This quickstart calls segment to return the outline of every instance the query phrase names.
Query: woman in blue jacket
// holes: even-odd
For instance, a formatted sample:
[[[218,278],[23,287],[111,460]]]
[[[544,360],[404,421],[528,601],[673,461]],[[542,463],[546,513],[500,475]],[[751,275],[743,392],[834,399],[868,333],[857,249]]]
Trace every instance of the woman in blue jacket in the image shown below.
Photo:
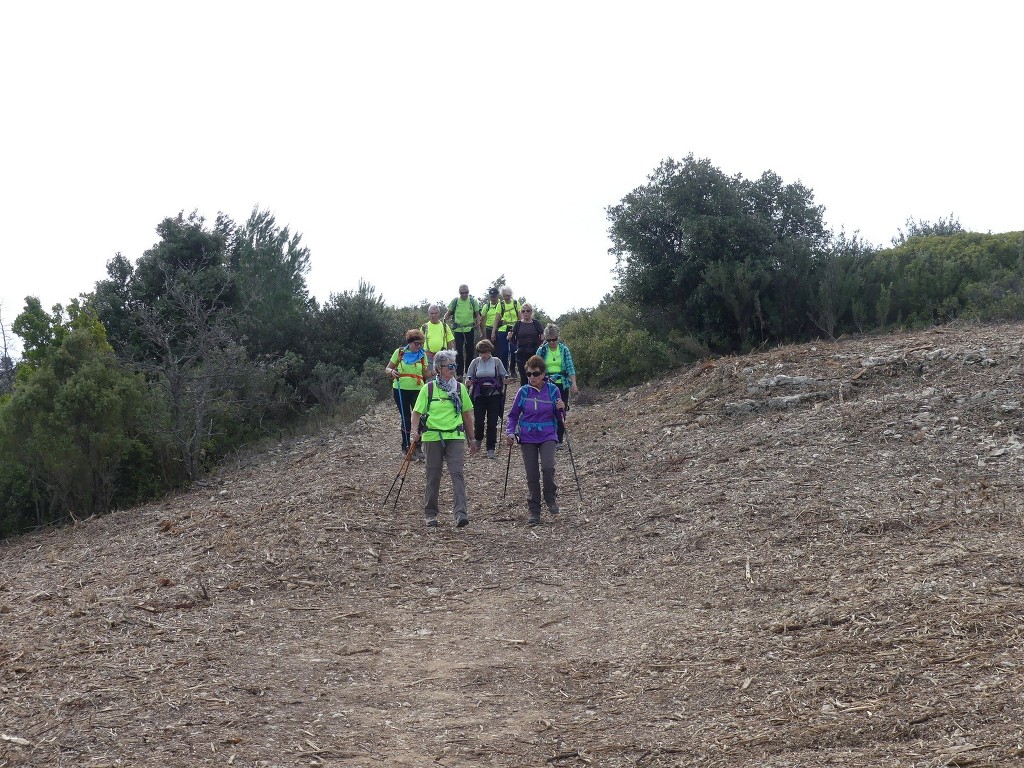
[[[545,359],[535,355],[526,361],[527,384],[521,387],[509,412],[506,439],[510,447],[517,439],[520,443],[527,480],[529,513],[528,524],[532,526],[540,523],[542,488],[543,483],[543,499],[551,516],[556,516],[559,511],[555,478],[555,453],[558,442],[559,428],[564,419],[564,403],[561,398],[559,387],[547,380]]]

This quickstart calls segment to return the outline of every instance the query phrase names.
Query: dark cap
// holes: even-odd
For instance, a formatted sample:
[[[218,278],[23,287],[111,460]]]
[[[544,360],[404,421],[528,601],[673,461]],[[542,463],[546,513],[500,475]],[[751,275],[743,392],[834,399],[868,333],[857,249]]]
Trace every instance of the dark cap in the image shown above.
[[[493,287],[489,289],[489,295],[498,295],[499,293],[499,289],[495,287]]]

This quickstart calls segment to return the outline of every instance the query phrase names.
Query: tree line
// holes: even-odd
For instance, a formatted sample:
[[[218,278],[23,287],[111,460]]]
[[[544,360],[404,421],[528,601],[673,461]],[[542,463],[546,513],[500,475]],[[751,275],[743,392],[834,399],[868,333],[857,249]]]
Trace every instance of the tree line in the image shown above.
[[[309,295],[306,283],[310,254],[298,235],[277,224],[270,212],[255,210],[242,225],[221,214],[211,224],[196,213],[167,218],[157,226],[158,242],[133,263],[119,253],[107,263],[106,275],[91,292],[48,310],[33,296],[9,326],[0,318],[4,347],[0,365],[0,535],[140,503],[195,478],[243,446],[265,437],[277,437],[327,419],[351,419],[388,393],[388,383],[378,374],[406,329],[426,319],[426,305],[391,308],[369,283],[331,296],[322,305]],[[6,351],[9,331],[22,338],[23,359],[15,365]]]
[[[166,218],[157,226],[158,242],[133,262],[118,253],[92,292],[47,310],[32,296],[10,325],[0,316],[0,535],[139,503],[196,478],[238,449],[259,440],[313,427],[327,419],[351,419],[390,392],[379,372],[406,330],[424,322],[427,304],[390,307],[369,283],[331,296],[321,304],[309,295],[306,282],[311,257],[299,234],[279,225],[268,211],[255,210],[241,225],[221,213],[211,224],[195,213]],[[772,344],[929,325],[958,318],[1015,319],[1024,316],[1024,233],[982,234],[965,231],[952,215],[934,222],[909,220],[887,248],[827,228],[811,190],[768,171],[756,180],[726,175],[705,159],[664,160],[641,186],[606,210],[618,285],[595,307],[573,311],[557,318],[584,385],[629,385],[704,356],[741,352]],[[16,362],[9,356],[9,332],[22,338],[23,358]]]
[[[708,161],[688,156],[681,161],[665,159],[640,187],[606,210],[619,285],[594,308],[574,312],[562,322],[567,337],[587,329],[588,343],[572,351],[588,384],[626,384],[644,380],[682,362],[712,355],[743,352],[767,345],[930,325],[964,317],[983,321],[1024,318],[1024,232],[985,234],[964,231],[953,215],[936,222],[909,220],[887,248],[873,245],[854,235],[832,232],[823,224],[824,207],[815,204],[812,191],[800,183],[786,183],[770,170],[755,180],[725,174]]]

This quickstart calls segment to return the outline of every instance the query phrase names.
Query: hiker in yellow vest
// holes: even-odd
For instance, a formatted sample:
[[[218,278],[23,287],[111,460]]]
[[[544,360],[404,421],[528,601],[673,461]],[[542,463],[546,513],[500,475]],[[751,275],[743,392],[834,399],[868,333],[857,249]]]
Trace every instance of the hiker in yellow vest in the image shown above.
[[[421,326],[424,337],[424,351],[427,357],[429,371],[433,374],[433,360],[436,354],[442,350],[454,348],[454,336],[451,329],[441,318],[441,307],[433,303],[428,309],[429,320]]]
[[[475,346],[475,329],[479,327],[481,320],[480,306],[475,297],[470,296],[468,285],[464,284],[459,286],[459,297],[451,301],[443,320],[450,323],[454,335],[457,358],[457,375],[461,378],[464,374],[469,363],[473,358],[473,353]]]
[[[469,523],[464,475],[466,451],[471,455],[476,452],[476,443],[471,438],[470,432],[473,428],[473,406],[466,386],[458,381],[456,375],[455,351],[442,350],[435,357],[436,376],[427,382],[420,391],[412,413],[412,430],[414,438],[422,441],[426,459],[426,478],[424,496],[424,511],[426,526],[437,527],[439,490],[443,464],[447,465],[453,488],[455,525],[461,528]],[[425,420],[423,432],[419,431],[421,420]]]
[[[400,413],[401,423],[402,451],[403,455],[407,452],[410,444],[410,429],[412,408],[428,374],[426,356],[423,350],[424,337],[422,331],[414,328],[406,332],[406,344],[395,351],[385,369],[387,375],[393,379],[393,397]],[[416,460],[422,460],[423,456],[421,449],[417,447],[415,454]]]
[[[509,355],[510,349],[508,332],[520,318],[521,303],[514,299],[512,290],[508,285],[503,285],[500,290],[501,298],[498,311],[495,315],[491,325],[494,332],[494,341],[497,350],[496,355],[503,363],[507,369],[511,370]]]
[[[563,343],[559,341],[560,329],[556,324],[550,323],[544,327],[544,344],[536,352],[545,362],[548,379],[558,386],[562,400],[565,405],[565,411],[569,411],[569,395],[578,393],[575,368],[569,348]],[[560,422],[558,426],[558,448],[562,446],[565,427],[564,422]]]
[[[488,338],[493,344],[497,344],[493,327],[494,320],[500,310],[500,293],[498,287],[493,287],[489,289],[487,300],[481,306],[482,325],[483,327],[482,337]]]

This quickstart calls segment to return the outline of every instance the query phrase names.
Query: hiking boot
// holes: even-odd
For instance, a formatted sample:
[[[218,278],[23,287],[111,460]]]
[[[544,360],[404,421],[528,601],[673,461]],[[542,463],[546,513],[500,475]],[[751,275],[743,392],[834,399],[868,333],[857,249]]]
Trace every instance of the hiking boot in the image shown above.
[[[540,512],[531,512],[528,519],[528,526],[535,526],[540,524]]]
[[[556,505],[550,505],[548,508],[549,515],[554,518],[557,517],[560,512],[560,508]]]
[[[426,517],[425,523],[428,528],[434,528],[438,527],[438,521],[436,517]]]
[[[490,459],[496,459],[496,453],[494,449],[490,449],[488,450],[487,451],[487,458]]]
[[[461,528],[467,526],[469,523],[468,515],[466,513],[462,513],[456,516],[456,527]]]
[[[424,461],[425,457],[423,452],[422,447],[418,446],[415,449],[413,456],[413,459],[418,462]]]
[[[563,442],[558,442],[556,445],[556,450],[564,450],[565,446]]]
[[[480,440],[476,440],[475,443],[478,452],[481,448],[482,441]]]

